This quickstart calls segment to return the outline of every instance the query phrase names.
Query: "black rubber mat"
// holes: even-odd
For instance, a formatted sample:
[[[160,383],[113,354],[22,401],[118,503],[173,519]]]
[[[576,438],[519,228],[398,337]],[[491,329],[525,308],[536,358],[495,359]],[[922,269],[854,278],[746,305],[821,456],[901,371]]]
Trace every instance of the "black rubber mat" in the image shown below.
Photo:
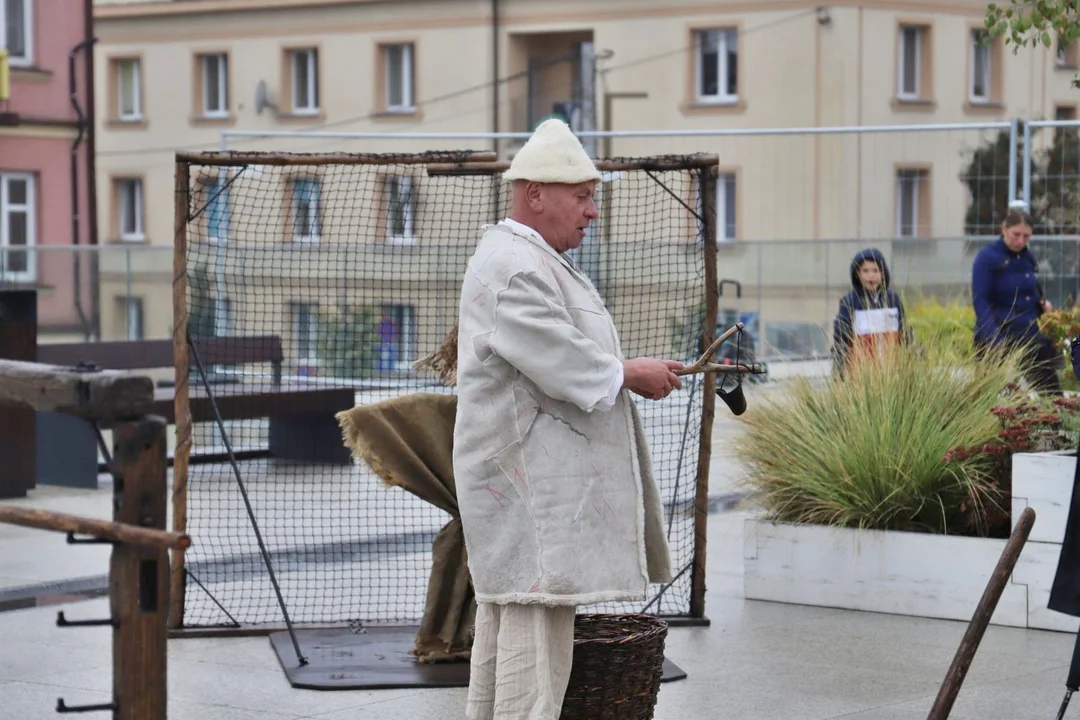
[[[346,627],[338,629],[296,630],[297,641],[308,664],[300,666],[288,632],[272,633],[269,638],[290,684],[297,688],[320,690],[467,687],[469,680],[469,666],[467,662],[420,664],[410,652],[418,627],[368,627],[365,632],[358,634]],[[662,682],[686,679],[686,673],[665,657]]]

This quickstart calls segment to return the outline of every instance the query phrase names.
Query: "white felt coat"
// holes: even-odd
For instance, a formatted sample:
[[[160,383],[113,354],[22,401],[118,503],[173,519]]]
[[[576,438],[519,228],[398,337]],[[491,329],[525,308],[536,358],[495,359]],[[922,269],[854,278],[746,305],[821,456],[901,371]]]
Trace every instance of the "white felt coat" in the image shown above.
[[[608,395],[623,358],[614,322],[588,278],[539,238],[499,225],[487,227],[465,274],[460,302],[457,391],[458,401],[454,440],[454,473],[471,574],[478,602],[572,605],[644,598],[648,583],[671,580],[670,553],[665,539],[662,507],[640,418],[628,391],[622,390],[610,411],[597,405]]]

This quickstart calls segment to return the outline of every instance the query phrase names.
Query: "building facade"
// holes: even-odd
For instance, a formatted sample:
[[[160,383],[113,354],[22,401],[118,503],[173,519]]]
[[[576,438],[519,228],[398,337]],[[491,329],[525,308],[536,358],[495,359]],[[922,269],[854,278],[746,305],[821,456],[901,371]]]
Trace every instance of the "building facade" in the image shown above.
[[[224,138],[230,150],[313,152],[412,152],[459,149],[492,150],[508,160],[522,139],[435,137],[441,133],[525,133],[549,115],[565,116],[577,130],[611,130],[616,136],[583,140],[598,157],[716,153],[722,164],[716,199],[720,276],[741,283],[740,298],[721,298],[727,310],[749,311],[759,335],[784,352],[819,349],[837,300],[849,287],[848,259],[867,244],[885,249],[899,281],[934,288],[963,286],[973,253],[967,238],[970,205],[1006,197],[1007,174],[971,168],[971,151],[992,145],[1015,119],[1076,118],[1076,52],[1068,48],[1019,50],[981,37],[985,0],[867,0],[828,5],[796,0],[684,0],[672,4],[643,0],[396,0],[232,0],[133,2],[96,0],[96,79],[99,92],[99,230],[105,243],[157,250],[125,254],[134,275],[103,268],[102,296],[139,299],[148,333],[163,337],[172,330],[171,254],[174,232],[174,153],[222,148],[225,132],[275,133]],[[205,172],[192,196],[211,188],[192,236],[216,243],[221,256],[260,241],[273,261],[258,290],[250,268],[213,278],[209,302],[214,331],[250,331],[254,298],[267,298],[277,273],[298,275],[296,294],[264,312],[288,339],[299,372],[316,372],[318,309],[361,294],[378,319],[374,342],[384,367],[405,367],[447,327],[432,308],[458,301],[452,288],[407,270],[424,249],[452,245],[465,254],[476,233],[444,227],[424,214],[436,206],[421,174],[383,178],[356,173],[350,192],[371,198],[350,217],[367,225],[320,233],[320,213],[334,205],[335,190],[317,178],[253,171],[231,182],[227,172]],[[349,273],[367,280],[354,286],[331,283],[315,259],[337,238],[362,246]],[[104,326],[122,333],[126,304],[103,299]],[[252,239],[250,230],[272,215],[279,226]],[[478,223],[498,219],[495,199],[474,218]],[[671,283],[666,263],[656,263],[657,284]],[[347,137],[302,136],[304,131],[370,134]],[[695,232],[679,232],[678,242],[696,242]],[[620,233],[604,238],[618,252]],[[623,203],[640,215],[643,203]]]
[[[38,294],[38,323],[44,339],[86,338],[95,336],[97,315],[94,264],[91,254],[72,247],[93,245],[96,239],[92,132],[93,100],[91,61],[92,4],[77,0],[8,0],[0,5],[0,48],[6,52],[8,69],[8,98],[0,100],[0,289],[35,289]]]

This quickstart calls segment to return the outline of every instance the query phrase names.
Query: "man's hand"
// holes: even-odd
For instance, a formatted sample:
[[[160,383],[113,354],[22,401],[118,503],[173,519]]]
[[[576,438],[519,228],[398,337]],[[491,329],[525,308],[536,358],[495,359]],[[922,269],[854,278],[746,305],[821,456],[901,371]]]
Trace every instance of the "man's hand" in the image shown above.
[[[681,379],[671,371],[683,368],[684,364],[678,361],[649,358],[635,358],[635,359],[623,361],[624,373],[623,387],[637,394],[650,399],[659,400],[665,398],[675,389],[682,389]]]
[[[1053,305],[1049,300],[1044,298],[1040,303],[1044,312],[1048,313],[1053,311]]]

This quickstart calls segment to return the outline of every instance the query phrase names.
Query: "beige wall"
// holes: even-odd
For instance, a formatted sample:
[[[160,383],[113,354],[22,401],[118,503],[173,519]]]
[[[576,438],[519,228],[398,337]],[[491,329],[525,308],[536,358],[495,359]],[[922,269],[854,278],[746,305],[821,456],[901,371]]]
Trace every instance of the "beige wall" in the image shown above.
[[[919,272],[934,273],[935,280],[964,284],[970,257],[961,244],[918,239],[916,247],[895,243],[898,169],[925,172],[918,229],[923,237],[961,237],[968,196],[959,176],[966,160],[962,153],[993,137],[997,131],[946,130],[827,135],[738,134],[755,128],[1003,122],[1013,118],[1053,117],[1055,105],[1074,105],[1073,70],[1056,68],[1053,51],[995,48],[995,105],[973,108],[967,101],[970,29],[979,25],[986,5],[982,0],[873,0],[830,4],[827,23],[820,23],[815,3],[790,0],[674,1],[665,5],[648,0],[501,0],[499,74],[521,73],[529,56],[540,60],[569,51],[573,40],[592,38],[597,51],[611,51],[599,64],[597,123],[617,129],[721,130],[730,134],[707,137],[615,138],[613,155],[713,152],[737,183],[736,224],[740,241],[793,241],[760,249],[757,242],[730,243],[720,248],[721,276],[740,278],[747,288],[744,308],[761,308],[764,318],[824,324],[834,310],[835,298],[848,287],[847,257],[870,243],[896,251],[912,283]],[[170,247],[173,233],[173,148],[217,149],[222,129],[290,131],[324,126],[352,132],[487,132],[492,126],[490,2],[481,0],[399,2],[267,0],[258,11],[234,0],[206,0],[200,3],[120,3],[97,2],[97,79],[102,109],[115,105],[110,58],[137,57],[142,62],[143,121],[122,124],[111,120],[107,109],[99,113],[98,160],[101,238],[115,239],[118,220],[112,177],[141,177],[147,244]],[[689,51],[694,28],[735,27],[739,34],[739,101],[724,107],[698,105],[693,100],[694,53]],[[372,152],[493,147],[491,140],[231,139],[231,149]],[[380,114],[380,43],[415,42],[415,114]],[[902,22],[929,26],[927,103],[897,103],[897,33]],[[288,114],[284,52],[297,46],[318,48],[320,113],[301,117]],[[229,116],[213,120],[197,117],[195,56],[202,52],[228,52]],[[519,78],[501,86],[498,129],[523,131],[527,84]],[[560,65],[545,71],[539,98],[543,104],[570,95],[571,72]],[[280,184],[259,190],[260,214],[280,217],[287,190]],[[611,118],[604,117],[603,92],[646,92],[648,99],[615,99]],[[148,303],[147,328],[167,328],[172,319],[162,314],[162,302]],[[255,113],[254,96],[260,80],[279,109]],[[396,250],[359,275],[387,273],[402,251]],[[355,228],[337,239],[381,241],[377,226],[367,233]],[[368,217],[380,225],[379,196],[372,185]],[[799,240],[859,238],[831,249]],[[347,199],[339,195],[329,213],[350,212]],[[420,283],[416,304],[427,302]],[[502,142],[510,154],[518,143]],[[169,268],[154,268],[164,278]]]

